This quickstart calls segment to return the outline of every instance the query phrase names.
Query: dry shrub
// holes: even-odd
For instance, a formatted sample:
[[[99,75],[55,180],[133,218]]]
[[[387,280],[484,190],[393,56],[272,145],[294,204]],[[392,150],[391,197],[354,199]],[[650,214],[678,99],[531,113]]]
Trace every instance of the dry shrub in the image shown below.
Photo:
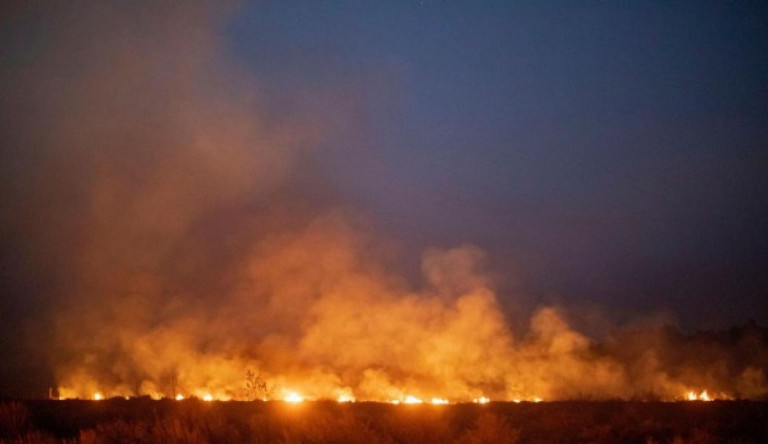
[[[315,412],[295,421],[284,425],[281,441],[286,444],[299,443],[313,443],[388,444],[394,442],[391,438],[378,433],[367,421],[356,417],[349,410],[330,412]]]
[[[30,414],[28,408],[24,405],[18,402],[0,403],[0,438],[11,438],[21,435],[29,427],[30,421]]]
[[[493,413],[486,412],[480,415],[475,422],[474,427],[469,430],[456,441],[457,444],[481,444],[504,443],[514,444],[519,440],[520,432],[518,429],[512,427],[503,416]]]
[[[675,436],[673,440],[672,439],[672,444],[715,444],[721,442],[708,431],[700,429],[694,429],[690,436],[686,438],[679,436]]]
[[[244,441],[236,429],[222,420],[211,418],[198,417],[193,420],[178,418],[172,418],[156,419],[149,422],[134,421],[130,422],[120,420],[99,424],[94,428],[81,431],[78,442],[80,444],[118,444],[141,443],[187,444],[208,443],[231,443]]]
[[[0,439],[0,444],[57,444],[59,443],[52,435],[38,431],[30,431],[9,439]]]
[[[440,444],[450,442],[454,435],[449,419],[444,414],[444,409],[424,408],[417,406],[413,409],[407,407],[403,409],[395,407],[390,422],[383,422],[384,431],[389,433],[396,442],[425,444],[430,443]]]
[[[154,423],[151,431],[150,442],[159,442],[171,444],[194,443],[206,443],[211,442],[207,433],[205,425],[197,422],[183,421],[176,418],[170,418]]]

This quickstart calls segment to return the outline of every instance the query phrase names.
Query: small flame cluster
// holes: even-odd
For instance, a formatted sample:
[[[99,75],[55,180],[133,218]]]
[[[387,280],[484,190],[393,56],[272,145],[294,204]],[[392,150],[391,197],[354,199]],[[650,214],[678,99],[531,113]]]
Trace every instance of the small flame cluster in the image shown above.
[[[697,394],[695,391],[691,391],[687,393],[686,399],[689,401],[711,401],[714,399],[708,394],[707,390],[704,390]]]

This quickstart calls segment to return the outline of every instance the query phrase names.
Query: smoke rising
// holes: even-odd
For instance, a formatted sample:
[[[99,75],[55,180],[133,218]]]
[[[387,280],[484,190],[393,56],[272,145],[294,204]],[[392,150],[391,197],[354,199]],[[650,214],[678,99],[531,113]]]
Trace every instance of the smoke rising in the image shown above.
[[[314,140],[324,137],[323,116],[272,117],[267,111],[275,93],[231,60],[221,30],[228,12],[197,3],[146,5],[105,2],[56,8],[12,7],[2,34],[23,49],[3,54],[10,67],[3,75],[3,262],[9,297],[4,302],[5,338],[21,328],[28,344],[8,355],[16,368],[46,368],[62,396],[121,395],[245,397],[245,370],[258,371],[276,399],[296,390],[309,397],[400,400],[407,396],[512,399],[681,397],[688,391],[705,389],[724,396],[761,397],[767,393],[765,334],[755,328],[724,338],[686,338],[669,329],[620,330],[600,343],[571,328],[563,308],[541,307],[532,316],[528,333],[514,338],[498,302],[494,281],[486,271],[484,252],[470,245],[430,249],[423,254],[421,279],[411,283],[398,268],[395,244],[377,235],[374,225],[336,196],[315,203],[311,169],[296,167],[312,162]]]

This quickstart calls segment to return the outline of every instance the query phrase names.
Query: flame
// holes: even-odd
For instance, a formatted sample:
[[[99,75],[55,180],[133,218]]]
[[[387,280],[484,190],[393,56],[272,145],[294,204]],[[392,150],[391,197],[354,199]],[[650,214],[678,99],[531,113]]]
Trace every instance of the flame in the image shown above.
[[[447,397],[433,397],[426,400],[413,395],[406,395],[399,398],[386,399],[376,398],[363,398],[364,402],[385,402],[394,405],[406,404],[411,405],[428,403],[434,405],[449,405],[454,403]],[[681,398],[666,398],[669,400],[704,401],[704,402],[717,400],[732,399],[734,398],[723,392],[713,393],[706,389],[700,390],[690,390]],[[230,396],[223,392],[206,392],[202,396],[198,394],[204,402],[210,402],[216,400],[223,401],[240,398]],[[286,391],[281,400],[288,403],[300,403],[306,401],[305,397],[295,391]],[[507,402],[520,403],[526,402],[539,403],[545,400],[540,396],[526,397],[506,399]],[[336,401],[340,403],[352,403],[361,401],[348,392],[337,396]],[[490,398],[485,396],[471,398],[471,402],[477,404],[486,404],[491,402]],[[106,396],[101,392],[93,392],[89,399],[97,401],[104,400]],[[177,394],[172,398],[179,402],[187,398],[181,394]],[[76,396],[67,397],[61,396],[60,399],[84,399]],[[131,399],[128,395],[119,393],[113,395]],[[264,401],[277,398],[263,397]],[[458,402],[469,402],[457,397]],[[201,393],[200,389],[192,393]]]
[[[284,401],[288,403],[300,403],[304,401],[304,399],[302,396],[295,392],[290,392],[289,394],[284,397]]]
[[[688,401],[712,401],[713,399],[705,389],[698,394],[694,391],[689,391],[686,397]]]

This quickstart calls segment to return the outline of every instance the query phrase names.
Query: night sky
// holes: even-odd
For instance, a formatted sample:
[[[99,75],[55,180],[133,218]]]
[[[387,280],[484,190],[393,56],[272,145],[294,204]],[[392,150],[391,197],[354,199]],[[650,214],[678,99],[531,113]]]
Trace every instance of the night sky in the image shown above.
[[[517,296],[511,305],[534,305],[542,300],[602,307],[620,317],[639,311],[670,310],[683,325],[706,328],[768,317],[768,106],[768,9],[763,2],[675,2],[381,2],[288,2],[244,5],[226,29],[236,56],[280,98],[280,106],[325,107],[324,101],[343,101],[340,130],[323,143],[320,170],[335,191],[372,214],[377,225],[418,251],[427,246],[471,242],[489,251],[494,265]],[[307,98],[306,86],[330,93]]]
[[[571,309],[578,329],[599,333],[603,325],[659,317],[689,332],[768,320],[768,2],[590,2],[424,1],[272,1],[179,10],[163,7],[79,5],[82,9],[21,4],[0,6],[0,94],[2,287],[0,314],[2,341],[0,382],[45,373],[46,323],[79,292],[92,301],[113,275],[93,278],[104,258],[119,259],[110,272],[121,279],[137,269],[171,270],[178,287],[216,288],[226,266],[245,254],[237,248],[242,227],[273,201],[289,201],[305,215],[341,208],[357,215],[398,252],[400,273],[418,287],[422,251],[473,244],[486,252],[485,263],[495,281],[501,306],[517,331],[536,307],[550,303]],[[270,145],[253,156],[268,166],[250,171],[240,150],[227,151],[230,146]],[[212,150],[185,154],[185,142],[202,140],[225,141]],[[216,278],[199,278],[207,260],[216,268]],[[163,215],[158,229],[149,215],[154,208]],[[211,174],[197,163],[217,166]]]

